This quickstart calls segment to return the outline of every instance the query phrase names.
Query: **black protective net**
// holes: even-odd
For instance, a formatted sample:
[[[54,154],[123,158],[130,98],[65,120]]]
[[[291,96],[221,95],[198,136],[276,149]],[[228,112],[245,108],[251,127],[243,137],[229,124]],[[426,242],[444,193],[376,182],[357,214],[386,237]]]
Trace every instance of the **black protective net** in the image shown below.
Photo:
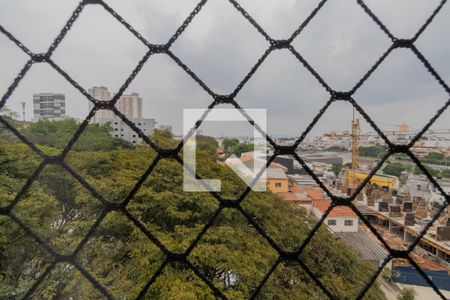
[[[450,88],[416,47],[415,42],[447,2],[442,0],[425,22],[411,39],[398,39],[389,30],[362,0],[356,2],[366,14],[391,41],[391,45],[349,91],[337,91],[332,88],[291,44],[295,38],[301,38],[302,32],[316,15],[320,13],[327,0],[320,1],[317,6],[289,38],[281,40],[272,39],[265,31],[236,0],[228,0],[234,7],[268,42],[268,48],[235,88],[231,94],[225,95],[215,93],[180,59],[171,51],[171,47],[205,5],[208,0],[201,0],[166,44],[151,44],[111,7],[101,0],[85,0],[80,2],[46,53],[33,53],[12,34],[0,24],[0,32],[13,42],[30,58],[0,100],[0,108],[4,107],[12,94],[27,74],[33,64],[47,64],[61,75],[95,106],[82,123],[65,149],[58,155],[52,156],[45,153],[30,141],[4,117],[0,116],[0,123],[15,135],[41,157],[42,161],[15,198],[7,207],[0,208],[0,215],[8,217],[30,236],[53,257],[52,262],[40,276],[26,293],[25,298],[32,297],[33,293],[46,283],[46,278],[62,265],[69,269],[74,269],[87,280],[106,298],[113,299],[111,294],[80,262],[77,257],[106,217],[116,211],[123,213],[164,255],[164,261],[156,270],[142,289],[138,297],[142,297],[169,265],[181,264],[190,269],[210,288],[217,298],[226,298],[223,292],[219,289],[195,266],[187,258],[208,231],[221,211],[228,209],[233,209],[243,216],[276,251],[278,258],[251,294],[251,298],[257,297],[276,268],[287,261],[295,261],[329,298],[338,298],[322,283],[299,257],[333,208],[337,206],[346,206],[351,208],[376,237],[388,249],[389,254],[360,292],[357,298],[363,298],[382,271],[384,266],[394,258],[402,258],[408,260],[441,298],[446,298],[416,262],[410,257],[410,253],[448,205],[450,199],[435,179],[413,153],[410,149],[446,110],[450,102],[446,102],[407,145],[399,145],[392,143],[389,139],[352,96],[392,52],[399,48],[405,48],[412,52],[445,91],[450,95]],[[310,124],[292,146],[278,145],[270,136],[264,133],[267,140],[274,149],[274,155],[267,161],[267,167],[278,156],[291,154],[332,200],[332,204],[311,230],[306,238],[296,251],[286,252],[266,233],[243,207],[242,202],[251,191],[249,186],[236,200],[223,199],[218,193],[210,192],[219,204],[217,210],[184,253],[176,253],[172,252],[132,214],[128,210],[127,205],[153,171],[159,160],[171,158],[184,165],[181,153],[184,143],[202,123],[207,114],[200,119],[187,137],[174,149],[164,149],[153,141],[119,111],[115,107],[116,102],[126,90],[152,55],[157,54],[166,55],[182,69],[210,95],[212,101],[208,108],[208,111],[221,104],[230,104],[237,109],[241,109],[239,103],[235,100],[240,91],[272,52],[285,48],[315,77],[329,95],[329,99]],[[147,51],[112,100],[108,102],[96,100],[52,60],[52,55],[85,8],[90,5],[98,5],[110,14],[141,42],[147,47]],[[297,153],[296,150],[330,105],[338,101],[350,103],[384,141],[388,147],[388,151],[377,165],[352,193],[351,197],[337,197],[331,193]],[[406,250],[393,249],[355,206],[353,201],[372,177],[390,157],[397,153],[406,154],[445,198],[446,202],[416,237]],[[99,110],[110,110],[136,132],[142,140],[157,152],[156,158],[148,167],[129,194],[120,203],[111,201],[100,193],[66,162],[66,158],[94,115]],[[93,225],[71,253],[62,255],[50,244],[24,222],[12,211],[21,201],[33,183],[48,165],[56,165],[62,168],[89,191],[91,195],[100,201],[101,207]],[[251,125],[262,131],[247,114],[243,113]]]

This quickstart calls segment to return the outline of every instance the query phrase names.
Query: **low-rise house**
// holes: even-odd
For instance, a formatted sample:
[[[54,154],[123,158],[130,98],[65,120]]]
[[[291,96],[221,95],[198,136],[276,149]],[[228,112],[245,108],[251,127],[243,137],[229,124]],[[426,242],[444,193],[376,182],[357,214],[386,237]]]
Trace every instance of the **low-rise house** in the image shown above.
[[[266,171],[266,178],[267,186],[270,191],[274,193],[282,193],[289,192],[289,180],[283,168],[267,168]]]
[[[306,192],[302,191],[291,191],[287,192],[277,194],[281,197],[281,198],[294,204],[301,207],[305,208],[307,212],[311,212],[312,210],[312,200],[311,198]]]
[[[325,219],[324,222],[333,232],[358,232],[358,228],[359,218],[353,210],[348,207],[344,206],[335,206],[330,212]],[[320,200],[313,200],[313,212],[316,217],[320,219],[323,215],[328,209],[331,204],[331,200],[327,199]]]

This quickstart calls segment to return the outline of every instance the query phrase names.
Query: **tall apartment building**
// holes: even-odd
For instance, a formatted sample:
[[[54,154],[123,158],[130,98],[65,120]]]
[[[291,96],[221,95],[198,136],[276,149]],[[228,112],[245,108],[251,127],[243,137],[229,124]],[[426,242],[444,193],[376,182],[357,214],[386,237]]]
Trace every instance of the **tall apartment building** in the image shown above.
[[[142,99],[138,93],[134,92],[128,95],[122,95],[119,99],[116,104],[116,109],[124,115],[129,119],[142,118]],[[110,101],[112,98],[112,94],[106,87],[102,86],[100,87],[94,87],[89,90],[89,94],[94,98],[100,101]],[[109,110],[101,110],[97,111],[93,118],[93,123],[98,123],[102,120],[110,119],[111,120],[115,118],[115,116],[113,112]],[[94,106],[90,101],[89,106],[90,111]]]
[[[112,97],[111,96],[111,92],[109,92],[108,88],[103,86],[97,87],[93,86],[95,87],[89,89],[88,92],[94,99],[101,101],[110,101]],[[99,110],[101,111],[97,111],[92,120],[95,123],[99,123],[101,118],[102,119],[112,119],[114,118],[114,114],[112,111],[108,110]],[[89,111],[93,110],[94,105],[93,103],[89,101]]]
[[[33,121],[36,122],[42,119],[54,120],[56,121],[65,119],[65,95],[61,93],[41,93],[37,94],[33,94],[33,108],[34,114]]]
[[[127,118],[146,135],[152,134],[155,128],[156,121],[153,119],[142,118],[143,102],[138,93],[134,92],[128,95],[123,95],[120,97],[115,105],[118,111],[122,113]],[[120,138],[134,144],[138,144],[141,140],[133,130],[110,110],[101,110],[96,112],[93,118],[93,123],[108,124],[111,126],[111,134],[113,137]],[[102,101],[110,101],[115,95],[110,92],[107,87],[102,86],[98,87],[95,86],[88,91],[91,96],[97,100]],[[94,106],[90,101],[89,105],[90,111]]]
[[[142,118],[142,99],[139,95],[139,94],[134,92],[128,95],[123,95],[121,96],[116,104],[117,109],[129,119]]]

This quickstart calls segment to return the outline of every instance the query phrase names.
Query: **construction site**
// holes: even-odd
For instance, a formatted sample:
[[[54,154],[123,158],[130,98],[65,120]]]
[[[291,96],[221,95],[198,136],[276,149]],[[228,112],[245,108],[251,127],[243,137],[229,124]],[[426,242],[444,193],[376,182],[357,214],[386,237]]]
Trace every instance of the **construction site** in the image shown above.
[[[405,249],[420,235],[424,228],[441,210],[444,202],[435,201],[435,194],[439,193],[425,177],[406,173],[401,175],[405,178],[382,174],[382,168],[368,182],[361,192],[356,196],[355,205],[359,211],[363,214],[376,229],[391,248],[396,249]],[[411,258],[424,269],[427,274],[432,277],[436,285],[445,290],[450,290],[450,211],[445,209],[422,237],[411,254]],[[369,171],[360,169],[359,145],[360,127],[359,121],[353,112],[352,128],[351,132],[352,148],[351,167],[343,172],[339,178],[331,184],[327,182],[330,188],[343,194],[350,195],[368,175]],[[402,277],[402,272],[409,272],[414,268],[404,259],[395,259],[392,263],[392,270],[398,271],[398,273],[393,272],[393,279]],[[406,279],[406,283],[421,285],[418,280],[411,277]],[[419,179],[427,184],[417,185]],[[377,238],[372,234],[373,239]]]
[[[353,111],[350,130],[346,130],[344,139],[335,136],[312,140],[311,145],[315,150],[308,152],[298,151],[300,155],[315,174],[334,195],[349,196],[364,182],[365,184],[360,193],[355,196],[354,205],[376,230],[391,249],[407,249],[420,236],[420,240],[409,255],[433,281],[436,286],[450,295],[450,212],[445,208],[446,198],[413,163],[407,165],[405,156],[398,158],[393,155],[365,182],[367,177],[373,172],[373,168],[385,154],[387,150],[384,143],[368,143],[366,133],[361,135],[360,122]],[[290,156],[277,156],[268,168],[266,182],[268,189],[283,199],[303,208],[319,220],[327,211],[332,202],[327,193]],[[353,210],[344,206],[336,206],[328,213],[322,222],[335,238],[344,242],[356,250],[362,259],[371,263],[376,267],[380,266],[389,255],[389,251]],[[380,280],[387,286],[394,289],[398,295],[399,288],[397,284],[414,286],[423,292],[422,296],[431,299],[427,293],[433,293],[421,274],[405,259],[393,259],[386,264],[381,277],[389,280]],[[260,151],[255,154],[251,152],[241,154],[240,161],[250,169],[258,165],[266,165],[263,159],[267,159],[273,154]],[[424,142],[421,149],[426,153],[442,151],[440,156],[450,160],[450,147],[444,146],[428,149]],[[436,177],[437,182],[447,196],[450,191],[450,180]],[[391,132],[394,136],[408,135],[409,128],[405,125],[397,132]],[[361,148],[381,150],[374,155],[361,155]],[[407,166],[403,170],[387,171],[385,167],[393,165]],[[334,146],[340,153],[327,152],[326,148]],[[439,141],[446,142],[450,140],[446,138]],[[445,160],[442,164],[435,164],[445,167]],[[336,171],[335,166],[341,166]]]

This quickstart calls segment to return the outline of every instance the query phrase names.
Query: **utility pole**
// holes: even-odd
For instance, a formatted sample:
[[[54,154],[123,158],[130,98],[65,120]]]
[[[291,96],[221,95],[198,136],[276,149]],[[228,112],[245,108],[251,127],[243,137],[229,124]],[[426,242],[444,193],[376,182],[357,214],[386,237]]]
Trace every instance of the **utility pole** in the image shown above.
[[[25,110],[26,102],[21,102],[22,108],[23,121],[26,121],[25,116]]]
[[[355,119],[355,108],[353,108],[352,130],[351,134],[352,136],[352,169],[354,170],[358,169],[359,165],[359,142],[360,128],[359,119]]]

